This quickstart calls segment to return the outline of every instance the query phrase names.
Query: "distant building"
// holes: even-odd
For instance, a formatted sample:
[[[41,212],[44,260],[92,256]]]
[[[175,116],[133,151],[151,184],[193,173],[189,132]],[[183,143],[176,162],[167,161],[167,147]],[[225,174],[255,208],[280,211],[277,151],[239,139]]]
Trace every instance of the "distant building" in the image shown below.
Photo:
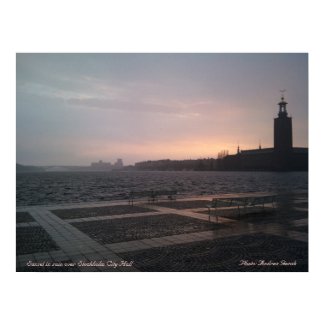
[[[109,162],[104,162],[101,160],[97,161],[99,162],[92,162],[90,168],[92,170],[104,171],[111,170],[112,168],[112,164]]]
[[[279,107],[278,117],[274,119],[274,147],[262,149],[260,144],[259,149],[247,150],[240,150],[238,146],[237,154],[224,157],[220,163],[218,169],[227,170],[275,170],[279,171],[300,170],[308,170],[308,148],[298,148],[293,147],[292,124],[292,118],[288,117],[287,108],[286,110],[287,103],[282,95],[280,103],[278,103]]]
[[[90,167],[89,168],[90,170],[95,171],[109,171],[123,168],[123,162],[121,158],[118,158],[116,162],[113,164],[112,164],[109,162],[104,162],[101,160],[100,160],[97,162],[92,162]]]
[[[123,167],[123,162],[121,158],[118,158],[113,167],[115,169],[122,169]]]

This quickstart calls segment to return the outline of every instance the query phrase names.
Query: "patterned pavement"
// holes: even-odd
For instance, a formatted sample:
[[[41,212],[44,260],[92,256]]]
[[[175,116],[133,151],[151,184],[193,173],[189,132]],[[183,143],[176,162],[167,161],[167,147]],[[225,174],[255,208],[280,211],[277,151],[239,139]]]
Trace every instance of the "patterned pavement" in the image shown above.
[[[245,213],[238,216],[236,209],[225,211],[218,211],[218,224],[214,218],[209,223],[206,205],[213,196],[180,199],[176,201],[163,201],[150,204],[144,201],[139,201],[133,206],[128,205],[127,201],[73,204],[46,206],[35,206],[17,207],[17,260],[17,272],[26,272],[125,271],[222,271],[226,272],[249,271],[308,271],[308,204],[307,195],[291,196],[286,200],[279,201],[274,209],[267,209]]]

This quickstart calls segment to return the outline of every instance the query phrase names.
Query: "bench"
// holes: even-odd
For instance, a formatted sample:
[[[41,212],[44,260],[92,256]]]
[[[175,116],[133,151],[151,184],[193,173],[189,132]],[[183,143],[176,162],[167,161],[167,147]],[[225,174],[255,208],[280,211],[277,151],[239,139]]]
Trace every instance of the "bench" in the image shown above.
[[[252,207],[256,207],[260,206],[264,209],[266,204],[271,204],[273,209],[276,196],[268,194],[268,195],[251,194],[246,196],[240,196],[213,198],[210,204],[206,205],[208,209],[209,217],[209,222],[211,219],[211,212],[214,208],[214,214],[216,218],[216,222],[218,222],[218,218],[217,211],[222,209],[225,210],[229,210],[237,207],[238,215],[240,215],[240,209],[244,209],[245,212],[247,208]]]
[[[148,199],[148,203],[158,201],[158,198],[161,197],[165,196],[167,199],[172,200],[176,199],[177,191],[175,190],[150,190],[146,191],[131,191],[129,194],[128,199],[129,205],[133,205],[135,199],[139,198],[139,199],[143,198],[147,198]]]

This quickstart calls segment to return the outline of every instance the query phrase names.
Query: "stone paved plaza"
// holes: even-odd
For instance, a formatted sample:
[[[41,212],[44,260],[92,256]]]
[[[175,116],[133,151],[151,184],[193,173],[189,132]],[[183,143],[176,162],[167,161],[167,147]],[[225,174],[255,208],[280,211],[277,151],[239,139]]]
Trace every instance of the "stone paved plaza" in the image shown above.
[[[308,203],[307,194],[302,193],[278,198],[275,207],[267,206],[263,209],[251,209],[239,215],[235,209],[217,211],[218,223],[213,216],[209,222],[207,205],[214,196],[206,196],[182,198],[173,201],[161,200],[157,202],[138,201],[132,206],[126,201],[82,203],[47,206],[35,206],[17,207],[16,234],[17,272],[55,272],[104,271],[223,271],[227,272],[248,271],[308,271]]]

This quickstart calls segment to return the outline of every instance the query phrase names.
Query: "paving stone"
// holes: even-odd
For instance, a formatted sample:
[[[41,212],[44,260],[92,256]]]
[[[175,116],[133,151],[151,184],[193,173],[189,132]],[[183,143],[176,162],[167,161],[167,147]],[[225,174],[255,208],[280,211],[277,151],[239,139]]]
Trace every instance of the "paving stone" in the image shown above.
[[[272,235],[258,234],[254,235],[246,235],[207,241],[201,241],[193,243],[173,245],[164,247],[121,253],[118,255],[127,260],[134,260],[136,268],[141,271],[167,272],[170,271],[220,271],[225,272],[244,271],[278,271],[282,272],[291,271],[308,271],[308,245],[302,242],[276,236]],[[287,263],[296,263],[296,265],[266,265],[276,263],[282,264],[284,260]],[[249,263],[254,263],[257,265],[240,265],[246,261]],[[262,260],[264,260],[264,265],[258,265]]]
[[[33,222],[36,220],[27,212],[16,212],[16,222],[18,223],[22,223]]]
[[[206,200],[199,198],[180,201],[156,202],[152,206],[143,201],[143,207],[138,204],[133,207],[118,203],[71,204],[64,206],[17,208],[17,213],[22,213],[20,221],[17,225],[17,271],[49,271],[54,267],[54,272],[74,271],[74,267],[63,266],[60,262],[74,262],[76,258],[87,261],[94,258],[109,261],[135,261],[133,268],[92,267],[77,267],[76,271],[135,271],[139,268],[144,271],[308,271],[308,201],[305,197],[300,200],[293,196],[278,203],[275,210],[255,211],[239,216],[230,214],[225,218],[219,217],[219,224],[207,222],[207,208],[198,213],[211,199]],[[297,265],[280,269],[278,266],[247,266],[239,268],[238,258],[262,259],[261,254],[265,260],[269,258],[290,258],[296,257]],[[41,266],[30,268],[25,265],[29,262],[40,262],[48,260],[58,263],[59,267],[51,266],[46,270]],[[53,208],[57,214],[61,214],[59,218],[48,210]],[[33,220],[23,219],[29,217]]]
[[[74,223],[73,225],[88,235],[93,239],[103,244],[122,242],[172,235],[188,233],[214,229],[218,229],[224,226],[175,214],[164,214],[166,215],[147,216],[135,218],[128,218],[109,220]]]
[[[83,218],[100,216],[117,215],[146,212],[155,211],[155,210],[134,205],[135,206],[127,205],[115,205],[113,206],[107,206],[88,208],[63,209],[54,210],[50,211],[62,219],[66,219]]]
[[[46,233],[42,227],[24,227],[16,229],[16,254],[19,255],[27,254],[31,253],[44,252],[56,249],[58,249],[58,247],[48,234]]]
[[[210,203],[212,201],[208,200],[191,200],[187,201],[177,201],[159,202],[155,202],[154,204],[155,206],[166,207],[176,209],[192,209],[206,207],[206,205]]]

